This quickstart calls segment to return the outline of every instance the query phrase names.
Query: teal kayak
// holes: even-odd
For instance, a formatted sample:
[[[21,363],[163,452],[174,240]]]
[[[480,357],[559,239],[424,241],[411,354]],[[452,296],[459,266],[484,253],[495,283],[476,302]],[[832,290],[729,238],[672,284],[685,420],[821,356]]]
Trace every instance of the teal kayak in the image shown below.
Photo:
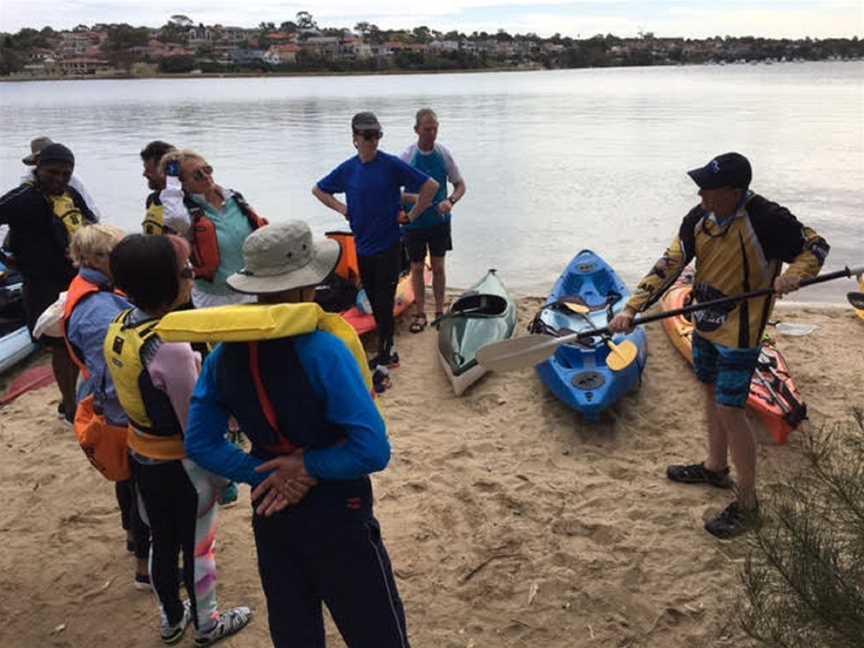
[[[441,364],[458,397],[488,371],[476,362],[476,352],[485,345],[510,338],[514,335],[516,327],[516,304],[493,268],[482,279],[465,292],[452,304],[438,324],[438,348]]]

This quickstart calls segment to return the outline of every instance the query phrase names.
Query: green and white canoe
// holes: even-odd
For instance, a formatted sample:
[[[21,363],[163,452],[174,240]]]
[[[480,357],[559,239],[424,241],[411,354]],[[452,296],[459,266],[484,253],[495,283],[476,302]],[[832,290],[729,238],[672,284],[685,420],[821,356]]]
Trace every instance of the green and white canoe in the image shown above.
[[[488,371],[476,362],[476,352],[485,345],[511,338],[516,332],[516,304],[498,277],[493,268],[477,283],[461,295],[451,306],[438,325],[438,351],[442,366],[452,385],[456,396],[460,395],[470,386],[481,378]]]

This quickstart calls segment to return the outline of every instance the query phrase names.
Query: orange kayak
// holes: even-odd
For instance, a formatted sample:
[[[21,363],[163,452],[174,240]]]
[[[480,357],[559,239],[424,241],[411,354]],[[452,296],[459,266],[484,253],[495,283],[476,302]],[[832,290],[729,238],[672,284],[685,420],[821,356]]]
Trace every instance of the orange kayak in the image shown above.
[[[342,252],[339,262],[334,271],[334,281],[349,287],[350,305],[343,304],[344,308],[338,306],[336,310],[361,336],[376,329],[376,325],[373,315],[365,313],[357,306],[354,297],[361,286],[358,262],[354,238],[350,232],[327,232],[325,236],[338,242]],[[406,272],[401,275],[397,286],[396,297],[394,305],[394,316],[399,317],[414,301],[414,293],[411,284],[410,273]],[[326,311],[331,309],[322,304]]]
[[[806,416],[806,406],[793,380],[785,359],[770,339],[763,342],[759,360],[751,382],[747,406],[758,415],[761,422],[778,444],[786,443],[789,435]],[[692,366],[692,341],[693,323],[684,316],[676,316],[662,320],[663,326],[672,344]],[[662,299],[662,309],[669,311],[687,306],[692,302],[693,272],[685,271],[673,287],[668,290]]]

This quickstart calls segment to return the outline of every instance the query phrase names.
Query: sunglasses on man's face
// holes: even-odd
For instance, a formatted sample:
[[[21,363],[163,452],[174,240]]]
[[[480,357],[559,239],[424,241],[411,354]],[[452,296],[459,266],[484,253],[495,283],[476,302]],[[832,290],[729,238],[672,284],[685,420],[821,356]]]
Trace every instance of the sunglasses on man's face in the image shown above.
[[[180,269],[179,273],[179,277],[183,279],[194,279],[194,268],[192,264],[187,262],[187,263],[184,267]]]
[[[361,131],[355,131],[355,134],[361,136],[364,140],[369,141],[380,139],[382,136],[382,132],[378,130],[365,130]]]
[[[192,176],[195,181],[201,182],[205,181],[208,177],[212,176],[213,170],[211,166],[207,165],[202,167],[197,168],[192,172]]]

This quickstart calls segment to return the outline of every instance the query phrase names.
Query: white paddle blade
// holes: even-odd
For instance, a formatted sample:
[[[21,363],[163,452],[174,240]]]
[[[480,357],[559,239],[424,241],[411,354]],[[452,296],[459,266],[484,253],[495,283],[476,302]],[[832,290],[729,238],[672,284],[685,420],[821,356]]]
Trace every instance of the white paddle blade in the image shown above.
[[[548,335],[536,334],[501,341],[487,345],[478,350],[476,357],[478,364],[491,371],[504,372],[522,369],[533,366],[543,361],[553,354],[563,338],[557,338]]]

